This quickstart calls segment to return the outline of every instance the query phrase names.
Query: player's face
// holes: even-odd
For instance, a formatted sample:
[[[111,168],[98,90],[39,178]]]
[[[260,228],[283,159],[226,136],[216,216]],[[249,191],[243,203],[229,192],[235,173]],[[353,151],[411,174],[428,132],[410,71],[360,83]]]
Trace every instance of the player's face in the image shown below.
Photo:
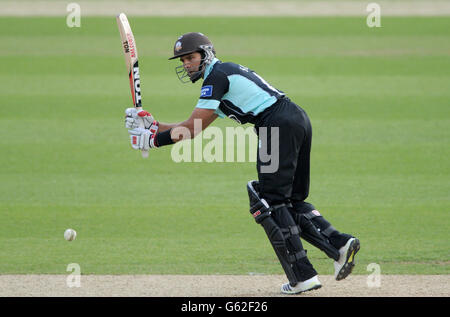
[[[193,73],[198,72],[201,61],[201,55],[199,52],[196,52],[180,57],[180,60],[183,64],[183,66],[190,77]]]

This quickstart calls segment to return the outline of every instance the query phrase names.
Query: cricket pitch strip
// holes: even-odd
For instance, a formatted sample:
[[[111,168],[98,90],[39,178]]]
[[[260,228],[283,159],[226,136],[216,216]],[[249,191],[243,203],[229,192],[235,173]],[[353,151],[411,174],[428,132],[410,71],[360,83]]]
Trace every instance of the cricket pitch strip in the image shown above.
[[[377,285],[372,284],[368,275],[352,275],[342,281],[335,281],[332,275],[318,275],[322,284],[321,289],[297,295],[281,295],[279,288],[286,278],[282,275],[81,275],[79,281],[79,287],[75,286],[69,287],[67,281],[69,275],[52,275],[0,275],[0,297],[129,297],[276,297],[280,296],[323,297],[425,297],[450,296],[450,275],[381,275]]]

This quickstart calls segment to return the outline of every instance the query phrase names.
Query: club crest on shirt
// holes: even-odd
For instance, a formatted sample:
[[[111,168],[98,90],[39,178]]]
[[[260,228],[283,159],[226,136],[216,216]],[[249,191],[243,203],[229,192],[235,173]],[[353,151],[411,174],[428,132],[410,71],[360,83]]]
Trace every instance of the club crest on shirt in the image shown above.
[[[212,96],[213,86],[211,85],[207,85],[209,86],[203,86],[201,90],[201,94],[200,97],[210,97]]]

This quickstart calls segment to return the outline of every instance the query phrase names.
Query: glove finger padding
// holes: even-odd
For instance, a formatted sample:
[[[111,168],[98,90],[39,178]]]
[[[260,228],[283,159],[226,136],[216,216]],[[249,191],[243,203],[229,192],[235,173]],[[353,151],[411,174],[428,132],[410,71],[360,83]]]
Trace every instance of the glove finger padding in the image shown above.
[[[143,126],[146,130],[151,128],[155,121],[154,117],[148,112],[144,110],[139,111],[139,112],[134,108],[127,108],[125,111],[126,116],[125,123],[125,127],[128,129],[142,128]]]
[[[146,129],[150,129],[150,128],[155,120],[153,116],[148,112],[144,110],[141,110],[141,111],[137,113],[138,119],[139,117],[142,121]]]
[[[125,113],[126,117],[130,117],[135,118],[137,117],[137,112],[136,108],[127,108],[125,111]]]
[[[132,129],[139,128],[139,121],[138,121],[134,118],[130,117],[126,117],[125,121],[125,125],[126,129]],[[138,120],[140,120],[139,118]]]
[[[133,129],[141,127],[140,123],[142,122],[142,128],[144,125],[142,121],[141,122],[142,119],[136,114],[138,113],[136,109],[137,108],[127,108],[125,111],[125,128],[128,129]]]

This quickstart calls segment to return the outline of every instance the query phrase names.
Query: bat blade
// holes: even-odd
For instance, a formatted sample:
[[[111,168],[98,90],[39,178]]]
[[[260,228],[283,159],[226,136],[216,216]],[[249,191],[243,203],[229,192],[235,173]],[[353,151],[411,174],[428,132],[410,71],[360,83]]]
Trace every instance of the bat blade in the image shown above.
[[[134,107],[139,111],[142,110],[141,90],[140,83],[140,77],[138,60],[138,56],[135,39],[130,25],[125,13],[121,13],[116,16],[116,20],[121,38],[123,52],[124,54],[126,67],[128,72],[130,87],[131,94]],[[142,157],[148,157],[148,151],[142,151]],[[140,127],[144,127],[142,120],[140,123]]]
[[[116,18],[121,38],[126,67],[128,72],[130,84],[130,88],[134,106],[137,108],[142,108],[141,98],[140,79],[139,67],[138,60],[138,56],[135,39],[131,28],[128,20],[125,14],[121,12]]]

